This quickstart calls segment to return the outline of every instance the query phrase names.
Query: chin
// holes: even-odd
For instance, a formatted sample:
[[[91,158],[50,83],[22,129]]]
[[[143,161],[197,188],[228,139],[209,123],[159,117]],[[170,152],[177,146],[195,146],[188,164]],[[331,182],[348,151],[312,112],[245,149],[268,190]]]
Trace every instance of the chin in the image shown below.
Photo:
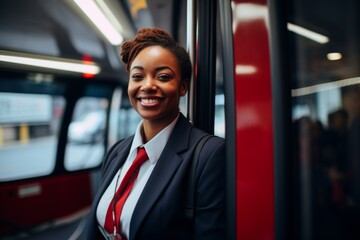
[[[150,113],[138,112],[142,119],[147,120],[155,120],[163,118],[160,116],[162,115],[154,114]]]
[[[144,112],[140,113],[139,114],[143,120],[151,121],[155,121],[167,123],[172,122],[176,117],[178,113],[174,114],[159,114],[143,113]]]

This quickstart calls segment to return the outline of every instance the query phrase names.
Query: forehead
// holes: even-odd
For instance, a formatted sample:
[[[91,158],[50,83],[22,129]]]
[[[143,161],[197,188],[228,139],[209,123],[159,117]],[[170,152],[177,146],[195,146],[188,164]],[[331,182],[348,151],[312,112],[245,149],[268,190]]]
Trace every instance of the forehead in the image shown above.
[[[174,68],[179,68],[179,62],[175,55],[169,50],[160,46],[149,46],[140,51],[131,64],[131,69],[135,66],[140,66],[144,67],[149,66],[157,66],[159,65],[170,66]]]

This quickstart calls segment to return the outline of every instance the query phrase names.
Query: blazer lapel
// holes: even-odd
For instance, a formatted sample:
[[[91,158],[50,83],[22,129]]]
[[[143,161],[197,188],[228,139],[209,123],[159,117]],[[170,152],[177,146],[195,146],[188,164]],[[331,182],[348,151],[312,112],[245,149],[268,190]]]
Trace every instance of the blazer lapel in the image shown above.
[[[122,166],[126,159],[131,146],[132,140],[132,136],[120,142],[117,146],[113,147],[111,151],[110,150],[104,158],[105,163],[104,163],[103,170],[102,177],[104,177],[95,196],[93,201],[89,219],[91,219],[87,230],[89,239],[97,239],[100,233],[96,230],[98,229],[97,225],[98,225],[96,218],[96,212],[100,199],[105,191],[112,180],[118,169]],[[112,162],[112,164],[109,163]]]
[[[176,173],[176,171],[183,159],[179,154],[180,153],[188,149],[189,139],[192,126],[183,115],[180,115],[177,123],[161,155],[158,160],[157,164],[152,173],[139,199],[132,216],[130,227],[130,240],[134,238],[143,220],[162,193],[171,179]]]

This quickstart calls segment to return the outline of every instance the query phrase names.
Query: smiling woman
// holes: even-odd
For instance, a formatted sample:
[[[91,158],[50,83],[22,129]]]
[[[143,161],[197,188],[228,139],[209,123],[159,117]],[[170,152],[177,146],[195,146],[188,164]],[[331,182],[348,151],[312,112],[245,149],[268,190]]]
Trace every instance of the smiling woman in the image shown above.
[[[195,175],[196,183],[195,189],[196,197],[194,215],[195,221],[190,221],[186,216],[185,203],[186,189],[193,155],[197,144],[207,133],[193,127],[190,123],[179,111],[179,101],[187,92],[191,75],[191,63],[187,52],[175,42],[168,33],[163,30],[155,28],[140,29],[134,40],[129,40],[123,44],[121,54],[123,60],[129,73],[128,95],[132,106],[142,118],[142,122],[138,125],[135,135],[120,141],[110,150],[104,160],[102,179],[100,186],[100,191],[94,199],[88,222],[88,239],[98,239],[102,236],[109,239],[225,239],[225,163],[223,159],[225,152],[224,138],[212,136],[205,144],[198,160],[198,170]],[[134,174],[137,181],[128,180],[138,162],[136,155],[137,149],[141,149],[146,152],[143,163]]]

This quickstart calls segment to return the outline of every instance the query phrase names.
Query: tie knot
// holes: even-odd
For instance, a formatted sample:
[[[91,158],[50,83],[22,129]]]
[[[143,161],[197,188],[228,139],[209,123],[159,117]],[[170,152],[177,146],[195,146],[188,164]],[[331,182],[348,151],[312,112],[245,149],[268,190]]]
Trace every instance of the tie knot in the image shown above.
[[[144,147],[139,147],[137,150],[137,155],[135,159],[133,164],[137,166],[138,166],[142,165],[145,161],[149,159],[145,149]]]

